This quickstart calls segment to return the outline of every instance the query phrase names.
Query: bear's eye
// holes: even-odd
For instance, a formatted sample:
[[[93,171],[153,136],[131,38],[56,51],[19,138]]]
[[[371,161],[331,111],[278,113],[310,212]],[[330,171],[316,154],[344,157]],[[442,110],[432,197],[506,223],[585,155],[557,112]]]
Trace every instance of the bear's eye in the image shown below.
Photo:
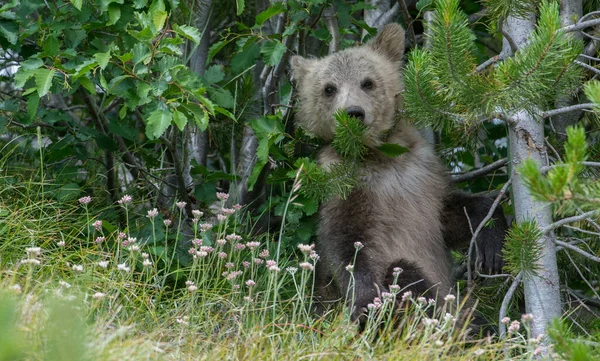
[[[361,87],[364,89],[372,89],[374,86],[373,81],[370,79],[366,79],[361,83]]]
[[[330,96],[334,94],[337,90],[337,88],[336,87],[332,85],[329,85],[325,87],[324,92],[327,96]]]

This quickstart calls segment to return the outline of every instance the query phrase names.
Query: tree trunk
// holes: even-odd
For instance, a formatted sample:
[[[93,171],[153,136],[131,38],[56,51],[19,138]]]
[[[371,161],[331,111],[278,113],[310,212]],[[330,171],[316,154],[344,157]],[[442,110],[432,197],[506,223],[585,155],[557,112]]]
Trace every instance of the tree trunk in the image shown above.
[[[582,17],[582,0],[560,0],[560,12],[561,22],[563,26],[573,25],[576,21]],[[570,125],[575,124],[581,116],[583,110],[579,110],[556,115],[550,120],[556,133],[557,139],[564,141],[566,140],[566,128]],[[555,104],[555,108],[563,108],[574,104],[578,101],[568,96],[564,95],[558,97]],[[583,35],[579,32],[574,32],[570,34],[577,38],[581,38]]]
[[[534,219],[540,228],[546,227],[552,223],[552,209],[550,204],[535,201],[517,171],[520,164],[527,158],[532,158],[541,166],[547,165],[547,157],[544,139],[544,123],[525,111],[520,111],[514,114],[508,114],[517,123],[511,124],[509,131],[512,186],[515,215],[517,222]],[[538,263],[538,275],[527,277],[523,279],[525,294],[526,312],[533,315],[530,338],[546,333],[546,329],[551,319],[561,316],[561,309],[559,287],[559,279],[552,233],[544,234],[538,241],[542,249],[541,257]],[[514,41],[519,48],[526,46],[527,38],[534,28],[535,20],[534,14],[530,14],[526,19],[519,19],[509,17],[504,24],[504,30]],[[511,53],[509,43],[504,40],[503,52]]]
[[[194,11],[194,16],[192,20],[192,25],[200,30],[202,37],[199,45],[191,55],[190,60],[190,70],[202,76],[205,72],[210,42],[210,20],[212,0],[201,0]],[[205,166],[207,162],[208,138],[208,132],[200,130],[196,124],[189,123],[185,130],[185,146],[186,156],[184,160],[183,168],[185,173],[184,178],[187,184],[192,184],[192,179],[190,174],[191,170],[191,160],[195,160],[199,164]]]

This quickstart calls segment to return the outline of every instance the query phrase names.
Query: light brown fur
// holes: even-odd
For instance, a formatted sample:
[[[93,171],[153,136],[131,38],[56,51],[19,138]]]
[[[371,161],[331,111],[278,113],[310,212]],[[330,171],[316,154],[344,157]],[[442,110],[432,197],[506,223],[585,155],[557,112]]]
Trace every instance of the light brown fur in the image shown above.
[[[401,122],[395,126],[395,115],[400,105],[402,85],[400,67],[404,46],[404,31],[398,24],[386,26],[376,38],[363,46],[346,50],[318,60],[293,57],[291,61],[299,95],[300,104],[296,119],[298,124],[314,135],[326,140],[332,140],[335,130],[334,111],[358,105],[365,110],[364,123],[367,127],[369,153],[361,165],[362,185],[353,191],[347,200],[336,198],[324,203],[320,210],[319,234],[316,250],[321,258],[317,265],[317,285],[322,301],[332,301],[344,296],[350,282],[349,273],[344,268],[354,260],[354,241],[362,242],[365,246],[358,253],[354,270],[355,287],[354,296],[356,307],[354,317],[358,318],[367,306],[379,292],[388,290],[389,284],[385,284],[390,266],[397,264],[411,269],[406,272],[405,286],[418,276],[427,289],[444,294],[449,292],[452,284],[449,253],[444,244],[441,216],[449,187],[444,171],[432,148],[411,125]],[[395,143],[408,148],[409,152],[394,158],[387,157],[375,148],[384,142]],[[324,146],[317,159],[325,168],[341,160],[331,146]],[[334,96],[325,96],[323,88],[333,85],[336,89]],[[362,85],[367,77],[375,86],[366,90]]]

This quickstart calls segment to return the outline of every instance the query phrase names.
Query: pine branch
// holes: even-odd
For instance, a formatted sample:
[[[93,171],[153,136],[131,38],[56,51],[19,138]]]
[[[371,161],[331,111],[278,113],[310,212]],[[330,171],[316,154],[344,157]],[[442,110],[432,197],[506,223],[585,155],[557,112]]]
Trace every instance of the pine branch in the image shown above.
[[[554,243],[559,246],[569,249],[595,262],[600,262],[600,257],[595,256],[586,252],[578,247],[572,245],[568,243],[558,240],[554,240]]]
[[[600,210],[592,210],[594,211],[589,211],[579,215],[566,218],[560,220],[549,225],[548,226],[541,229],[542,233],[546,234],[555,229],[563,226],[564,225],[584,220],[589,217],[596,215]]]
[[[586,109],[592,109],[595,105],[592,103],[585,103],[581,104],[578,104],[566,107],[550,110],[542,113],[541,115],[543,119],[550,117],[569,112],[577,110]]]
[[[593,15],[597,15],[600,14],[600,11],[595,11],[589,13],[585,15],[575,24],[563,27],[559,30],[566,32],[566,33],[570,32],[579,31],[589,27],[594,27],[592,26],[600,25],[600,18],[591,20],[584,21],[586,20],[584,19]]]
[[[453,183],[458,183],[470,180],[485,175],[498,169],[502,167],[508,163],[507,158],[503,158],[476,170],[461,174],[453,174],[451,179]]]

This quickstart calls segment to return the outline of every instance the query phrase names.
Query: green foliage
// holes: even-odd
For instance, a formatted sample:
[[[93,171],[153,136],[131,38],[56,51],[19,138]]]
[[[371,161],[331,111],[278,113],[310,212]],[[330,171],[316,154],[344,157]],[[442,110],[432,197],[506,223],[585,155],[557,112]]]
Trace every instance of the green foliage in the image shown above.
[[[587,159],[588,147],[585,135],[585,130],[581,127],[567,127],[568,138],[564,145],[565,151],[564,161],[553,164],[544,176],[536,162],[530,159],[525,160],[519,168],[519,173],[535,198],[542,201],[555,203],[558,214],[568,214],[574,212],[578,206],[582,209],[595,209],[600,201],[600,188],[595,180],[583,177],[584,163]]]
[[[16,301],[13,296],[2,290],[0,290],[0,361],[9,361],[21,359],[23,351],[23,336],[20,331],[17,330],[17,318]]]
[[[294,165],[299,168],[302,167],[300,176],[301,182],[300,193],[307,198],[316,200],[320,203],[325,201],[334,197],[339,197],[342,199],[346,199],[354,188],[360,185],[358,169],[357,163],[350,161],[344,161],[331,165],[327,170],[308,158],[300,158]]]
[[[598,351],[598,346],[590,346],[586,344],[586,340],[578,339],[574,336],[572,332],[565,323],[566,322],[556,319],[552,322],[552,326],[548,328],[548,335],[553,342],[554,347],[553,351],[561,357],[561,359],[573,361],[592,361],[597,359]]]
[[[332,146],[343,159],[359,161],[362,160],[367,152],[367,148],[365,144],[366,139],[365,137],[366,127],[359,119],[349,116],[345,111],[341,110],[335,113],[336,128]]]
[[[107,103],[118,102],[123,104],[119,113],[120,118],[141,116],[146,125],[146,134],[149,139],[156,139],[163,135],[175,119],[179,128],[183,128],[189,118],[206,128],[209,116],[214,116],[219,107],[206,97],[205,92],[213,86],[204,83],[185,66],[181,47],[186,39],[198,44],[200,40],[200,32],[191,26],[166,23],[172,10],[161,0],[155,0],[149,6],[136,3],[120,4],[114,3],[102,4],[75,2],[58,7],[50,6],[41,8],[39,23],[30,21],[39,4],[32,2],[11,19],[20,29],[19,43],[15,44],[14,50],[20,51],[31,43],[39,46],[27,49],[28,56],[15,76],[16,87],[22,87],[25,95],[37,90],[39,98],[51,93],[68,96],[79,90],[92,95],[101,94]],[[152,102],[154,106],[138,108]],[[173,120],[172,113],[179,115]]]
[[[593,103],[595,108],[594,108],[597,112],[600,111],[600,81],[596,80],[592,80],[584,84],[584,92],[587,98]]]
[[[538,241],[543,236],[536,222],[532,220],[528,220],[514,224],[507,234],[506,239],[502,252],[506,270],[515,276],[521,272],[524,277],[531,277],[536,276],[539,269],[537,263],[541,256],[541,251],[542,247]]]
[[[508,16],[511,16],[521,18],[535,11],[541,0],[482,0],[482,4],[486,7],[488,17],[490,18],[491,24],[496,25],[500,22],[506,20]]]
[[[405,77],[406,95],[406,108],[410,116],[422,124],[431,125],[436,129],[453,129],[463,135],[464,141],[468,141],[483,120],[494,118],[499,110],[507,114],[522,108],[531,112],[541,108],[548,108],[557,95],[573,91],[581,81],[581,71],[572,62],[582,51],[582,43],[561,31],[558,4],[554,2],[542,1],[539,8],[540,16],[535,30],[526,46],[491,70],[477,72],[475,38],[468,25],[465,14],[459,9],[457,0],[437,0],[435,4],[434,18],[431,24],[431,49],[414,50],[409,56]]]

